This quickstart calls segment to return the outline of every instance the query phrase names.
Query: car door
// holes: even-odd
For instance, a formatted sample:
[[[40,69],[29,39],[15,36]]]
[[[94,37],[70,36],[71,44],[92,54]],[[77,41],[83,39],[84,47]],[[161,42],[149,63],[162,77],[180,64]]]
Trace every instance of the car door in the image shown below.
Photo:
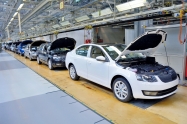
[[[44,62],[44,46],[46,45],[43,45],[39,53],[39,57],[42,62]]]
[[[42,59],[44,63],[47,63],[48,59],[47,48],[47,44],[45,44],[42,50]]]
[[[82,46],[76,49],[76,53],[74,54],[76,54],[73,59],[74,59],[74,63],[73,63],[76,69],[78,75],[82,77],[87,78],[87,59],[88,53],[90,46],[91,45],[84,45],[86,46]]]
[[[110,79],[108,79],[109,67],[110,63],[109,60],[101,48],[96,46],[92,46],[90,53],[90,57],[89,55],[87,62],[88,72],[88,79],[97,83],[98,83],[102,85],[107,85],[108,80]],[[102,56],[105,57],[106,61],[100,61],[96,60],[96,56],[97,58],[98,56]]]

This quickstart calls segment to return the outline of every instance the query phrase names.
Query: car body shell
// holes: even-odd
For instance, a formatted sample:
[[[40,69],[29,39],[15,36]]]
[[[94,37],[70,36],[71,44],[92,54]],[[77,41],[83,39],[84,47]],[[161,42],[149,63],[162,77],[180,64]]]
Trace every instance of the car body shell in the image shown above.
[[[65,38],[61,38],[56,40],[51,43],[42,44],[38,50],[37,53],[39,60],[43,63],[48,65],[49,60],[51,61],[52,67],[65,67],[65,58],[67,53],[61,54],[52,54],[51,50],[56,49],[54,48],[68,47],[66,48],[70,47],[70,49],[73,49],[75,46],[76,42],[73,38],[63,37]],[[54,59],[54,55],[59,57],[59,59]]]
[[[66,66],[69,70],[70,65],[74,65],[77,75],[92,81],[96,83],[106,87],[110,89],[112,89],[112,87],[114,79],[121,77],[125,79],[130,85],[132,92],[134,98],[151,99],[157,99],[166,97],[176,93],[176,90],[174,90],[165,94],[158,96],[150,96],[144,95],[143,91],[149,91],[151,92],[156,91],[161,92],[177,86],[179,82],[179,78],[177,77],[176,79],[166,83],[162,82],[158,76],[155,76],[157,80],[157,82],[146,82],[137,80],[136,73],[125,68],[117,63],[118,58],[117,60],[115,60],[111,59],[111,58],[101,45],[93,44],[83,44],[85,45],[81,45],[67,54],[66,59]],[[107,61],[103,62],[104,61],[99,61],[95,59],[90,57],[91,51],[91,50],[93,46],[100,48],[103,52]],[[89,46],[87,56],[83,56],[79,55],[76,54],[76,50],[82,47],[83,46]],[[148,50],[141,50],[144,52],[148,54],[149,56],[149,50],[151,54],[157,48],[148,48]],[[125,49],[120,56],[126,52]],[[130,52],[130,50],[127,50],[127,53],[131,53]],[[135,51],[131,51],[132,52],[137,52]],[[128,46],[127,49],[129,48]]]
[[[37,49],[36,51],[32,51],[31,47],[32,49],[32,46],[37,47],[38,47],[42,44],[47,42],[46,41],[40,40],[37,41],[35,41],[30,44],[27,45],[25,49],[24,55],[29,58],[32,59],[36,59],[37,57]]]

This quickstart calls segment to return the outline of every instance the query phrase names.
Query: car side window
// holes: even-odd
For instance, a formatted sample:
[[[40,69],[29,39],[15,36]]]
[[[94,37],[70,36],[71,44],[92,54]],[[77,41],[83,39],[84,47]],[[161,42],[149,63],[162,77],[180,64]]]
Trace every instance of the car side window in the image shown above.
[[[83,56],[87,56],[88,50],[90,46],[88,45],[80,47],[76,50],[76,54],[79,55]]]
[[[90,52],[90,57],[95,59],[96,57],[101,56],[105,57],[105,55],[102,50],[98,47],[94,46],[92,46],[91,53]]]

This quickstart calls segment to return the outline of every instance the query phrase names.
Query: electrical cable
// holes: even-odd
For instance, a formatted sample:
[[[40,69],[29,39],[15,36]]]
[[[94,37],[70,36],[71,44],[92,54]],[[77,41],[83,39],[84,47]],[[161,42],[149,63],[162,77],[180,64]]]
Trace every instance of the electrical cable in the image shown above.
[[[165,41],[163,42],[164,44],[164,49],[165,47],[166,56],[168,65],[169,67],[169,62],[167,53]]]

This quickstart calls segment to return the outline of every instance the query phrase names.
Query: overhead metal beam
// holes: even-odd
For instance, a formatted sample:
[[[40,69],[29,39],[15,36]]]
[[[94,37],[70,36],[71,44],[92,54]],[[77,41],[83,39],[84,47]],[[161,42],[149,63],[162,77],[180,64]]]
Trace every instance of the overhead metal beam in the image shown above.
[[[44,6],[52,0],[43,0],[30,12],[22,19],[21,23],[23,23],[29,18],[42,8]]]

